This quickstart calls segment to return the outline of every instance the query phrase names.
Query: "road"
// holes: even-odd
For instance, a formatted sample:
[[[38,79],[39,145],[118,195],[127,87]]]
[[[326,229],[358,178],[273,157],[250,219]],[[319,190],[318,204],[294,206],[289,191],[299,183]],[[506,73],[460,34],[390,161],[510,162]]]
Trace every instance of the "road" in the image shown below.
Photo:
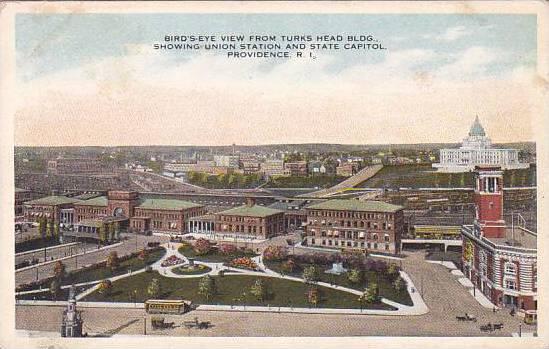
[[[414,316],[329,315],[208,311],[193,311],[187,314],[178,316],[165,316],[166,321],[174,321],[176,325],[181,325],[183,321],[193,320],[195,316],[201,321],[210,321],[214,327],[206,330],[188,329],[181,326],[168,330],[153,330],[148,326],[147,334],[177,336],[415,336],[509,336],[514,332],[518,332],[520,321],[519,317],[512,317],[504,310],[494,313],[489,309],[482,307],[444,266],[425,262],[423,252],[412,252],[403,262],[403,268],[411,276],[419,291],[423,280],[424,298],[430,310],[429,314]],[[142,334],[144,311],[136,309],[100,308],[85,308],[83,315],[85,323],[85,330],[89,332],[113,334]],[[62,307],[32,306],[18,305],[16,309],[16,328],[21,329],[59,332]],[[480,332],[479,326],[488,323],[504,323],[503,330],[487,333]],[[455,317],[466,312],[473,314],[478,318],[478,322],[458,322]],[[535,327],[522,324],[522,331],[526,333],[535,331]],[[38,319],[50,318],[53,321],[43,322]]]

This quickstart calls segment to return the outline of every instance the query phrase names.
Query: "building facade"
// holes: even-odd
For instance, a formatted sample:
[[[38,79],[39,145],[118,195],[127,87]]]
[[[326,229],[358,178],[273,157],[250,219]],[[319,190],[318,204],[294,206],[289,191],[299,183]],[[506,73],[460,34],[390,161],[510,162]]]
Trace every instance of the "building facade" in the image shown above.
[[[302,176],[304,177],[308,175],[308,169],[307,162],[305,161],[297,161],[293,162],[286,162],[284,165],[285,169],[288,170],[291,176]]]
[[[141,198],[137,192],[129,191],[109,191],[106,196],[100,196],[85,200],[60,196],[52,196],[25,202],[24,207],[24,215],[28,221],[38,221],[42,216],[52,221],[56,224],[63,224],[63,226],[84,226],[93,228],[102,222],[116,220],[123,228],[128,227],[131,232],[162,232],[176,234],[183,234],[186,229],[187,223],[190,218],[203,215],[207,212],[205,206],[188,201],[173,199],[160,199]],[[90,233],[95,233],[96,229],[84,229]]]
[[[477,167],[475,174],[476,185],[474,194],[476,215],[473,225],[464,225],[461,230],[463,241],[463,252],[462,257],[464,274],[492,303],[500,307],[513,307],[522,312],[537,309],[537,234],[525,228],[520,216],[512,216],[512,223],[510,228],[503,219],[503,173],[499,167]]]
[[[284,233],[284,211],[258,205],[257,206],[253,200],[249,199],[246,205],[219,212],[215,214],[215,225],[214,229],[216,234],[224,235],[226,237],[233,236],[240,238],[267,239]]]
[[[113,172],[114,168],[111,166],[107,166],[104,162],[99,159],[89,158],[60,158],[56,159],[47,161],[47,172],[50,174],[94,174],[108,172]]]
[[[404,220],[403,207],[382,202],[334,199],[305,207],[307,213],[306,234],[307,245],[343,249],[352,249],[395,254],[400,252],[401,237],[404,232]]]
[[[472,171],[478,165],[494,165],[499,166],[503,169],[511,169],[528,168],[530,164],[520,163],[517,149],[510,149],[492,148],[491,140],[487,136],[477,116],[469,132],[468,136],[464,139],[461,147],[457,149],[440,149],[440,163],[433,164],[433,167],[442,172],[465,172]]]

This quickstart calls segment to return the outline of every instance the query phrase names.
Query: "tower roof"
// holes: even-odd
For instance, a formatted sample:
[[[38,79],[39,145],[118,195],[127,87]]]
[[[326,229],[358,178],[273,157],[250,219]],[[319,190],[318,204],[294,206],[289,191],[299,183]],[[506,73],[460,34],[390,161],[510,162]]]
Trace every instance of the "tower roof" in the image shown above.
[[[485,131],[479,120],[478,115],[477,115],[473,124],[471,127],[469,132],[469,136],[486,136]]]

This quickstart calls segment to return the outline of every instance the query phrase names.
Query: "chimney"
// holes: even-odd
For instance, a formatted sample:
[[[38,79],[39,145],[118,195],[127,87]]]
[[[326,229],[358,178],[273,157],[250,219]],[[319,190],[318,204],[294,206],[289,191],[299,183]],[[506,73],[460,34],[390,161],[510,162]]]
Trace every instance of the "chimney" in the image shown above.
[[[246,206],[250,207],[254,206],[256,202],[255,203],[255,198],[249,197],[247,197],[246,200]]]

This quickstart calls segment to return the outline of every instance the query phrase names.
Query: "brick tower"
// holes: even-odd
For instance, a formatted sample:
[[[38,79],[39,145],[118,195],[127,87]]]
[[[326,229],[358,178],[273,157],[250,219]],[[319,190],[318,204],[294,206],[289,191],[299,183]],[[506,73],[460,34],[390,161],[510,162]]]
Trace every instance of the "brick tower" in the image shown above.
[[[503,218],[503,173],[499,166],[477,166],[475,169],[475,189],[474,198],[476,213],[474,225],[476,232],[487,238],[501,238],[505,236],[505,222]]]

